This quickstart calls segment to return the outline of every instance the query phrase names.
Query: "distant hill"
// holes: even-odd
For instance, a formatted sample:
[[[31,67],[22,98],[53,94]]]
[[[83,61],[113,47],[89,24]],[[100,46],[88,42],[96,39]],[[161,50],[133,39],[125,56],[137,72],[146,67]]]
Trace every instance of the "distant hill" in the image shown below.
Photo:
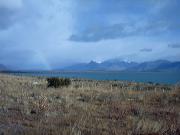
[[[99,70],[104,71],[180,71],[180,62],[172,62],[165,60],[159,60],[147,62],[140,63],[132,62],[128,62],[115,59],[111,59],[113,60],[109,60],[99,63],[92,61],[88,63],[84,63],[76,64],[65,68],[62,70],[79,71],[86,71],[90,70],[99,71]]]
[[[138,65],[138,63],[132,62],[127,62],[116,59],[110,59],[112,60],[108,60],[101,63],[101,64],[104,68],[106,70],[110,70],[115,71],[113,70],[117,71],[116,70],[120,71],[125,70],[129,68],[132,68]]]
[[[134,71],[180,71],[180,62],[172,62],[165,60],[159,60],[155,61],[145,62],[139,64],[136,66],[132,68],[127,69],[127,70]]]
[[[7,70],[6,66],[5,66],[1,64],[0,65],[0,71],[4,71]]]
[[[98,66],[101,66],[97,63],[93,61],[89,62],[91,63],[80,63],[67,67],[66,67],[62,70],[75,70],[76,71],[81,70],[79,71],[84,70],[82,71],[87,70],[91,70],[89,69],[93,70],[97,70],[101,67]]]

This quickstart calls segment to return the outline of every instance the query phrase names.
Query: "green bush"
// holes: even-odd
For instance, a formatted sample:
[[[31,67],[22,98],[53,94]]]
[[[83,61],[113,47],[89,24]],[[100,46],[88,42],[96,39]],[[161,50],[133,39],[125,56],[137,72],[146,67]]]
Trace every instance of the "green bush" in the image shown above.
[[[52,77],[54,78],[47,78],[48,86],[49,87],[54,87],[55,88],[62,87],[66,86],[67,87],[71,84],[71,80],[67,78],[58,78]]]

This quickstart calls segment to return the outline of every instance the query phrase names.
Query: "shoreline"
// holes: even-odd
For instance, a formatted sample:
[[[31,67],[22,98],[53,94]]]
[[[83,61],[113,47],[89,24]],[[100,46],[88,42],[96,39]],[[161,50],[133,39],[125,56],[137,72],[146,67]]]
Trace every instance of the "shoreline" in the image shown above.
[[[41,77],[51,77],[66,78],[91,80],[106,81],[126,81],[130,82],[147,83],[167,84],[170,85],[179,84],[180,82],[180,78],[178,75],[178,74],[180,75],[180,73],[172,72],[166,72],[165,74],[162,72],[87,72],[89,71],[81,72],[71,72],[67,71],[61,72],[46,72],[42,71],[40,72],[1,72],[1,74],[7,74],[21,76]]]

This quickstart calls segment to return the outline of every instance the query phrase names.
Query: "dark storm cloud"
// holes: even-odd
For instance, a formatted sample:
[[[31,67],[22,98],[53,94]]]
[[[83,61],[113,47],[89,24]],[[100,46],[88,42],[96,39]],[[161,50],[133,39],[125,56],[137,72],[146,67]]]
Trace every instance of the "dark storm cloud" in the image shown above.
[[[10,27],[15,23],[16,23],[16,21],[18,14],[20,11],[23,5],[23,0],[0,0],[0,30],[4,30],[9,28]]]
[[[116,25],[108,26],[104,27],[102,26],[91,28],[90,28],[87,30],[83,32],[78,35],[78,34],[76,35],[72,35],[70,38],[70,40],[74,41],[78,41],[93,42],[99,41],[105,39],[115,39],[119,37],[125,37],[130,35],[134,33],[135,32],[129,32],[125,29],[126,25],[124,24],[114,24]]]
[[[175,34],[180,33],[180,28],[179,26],[180,22],[180,18],[177,16],[180,15],[180,0],[156,0],[158,1],[151,0],[147,1],[143,0],[136,1],[132,0],[123,1],[125,0],[114,0],[110,2],[106,0],[102,1],[102,0],[96,1],[96,5],[94,0],[90,2],[82,2],[82,6],[87,7],[85,8],[76,9],[80,11],[79,12],[78,22],[76,27],[76,31],[68,38],[72,41],[83,42],[95,42],[103,40],[123,38],[133,36],[153,36],[157,34],[160,35],[171,34]],[[110,19],[112,15],[114,20],[115,19],[123,18],[126,24],[117,23],[113,24],[108,22],[114,21]]]
[[[0,8],[0,29],[4,29],[3,30],[8,28],[13,22],[12,20],[13,14],[13,12],[8,9],[4,8]]]
[[[160,34],[169,30],[169,25],[165,23],[157,22],[154,23],[150,23],[146,25],[142,26],[137,26],[134,24],[126,23],[116,24],[108,26],[102,26],[94,27],[87,29],[84,31],[80,32],[77,34],[73,34],[69,39],[69,40],[79,42],[95,42],[103,40],[112,39],[122,38],[126,37],[135,36],[143,36],[145,35],[150,36],[153,34]]]

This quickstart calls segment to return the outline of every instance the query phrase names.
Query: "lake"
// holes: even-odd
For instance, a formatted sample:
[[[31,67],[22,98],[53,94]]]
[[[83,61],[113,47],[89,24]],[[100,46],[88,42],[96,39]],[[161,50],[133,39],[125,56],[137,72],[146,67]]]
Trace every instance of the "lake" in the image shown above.
[[[29,76],[48,77],[60,77],[75,78],[86,79],[105,80],[120,80],[127,81],[144,82],[163,83],[174,84],[180,82],[180,72],[104,72],[100,71],[84,72],[56,72],[52,71],[54,72],[19,72],[11,73],[11,74],[23,76]]]

